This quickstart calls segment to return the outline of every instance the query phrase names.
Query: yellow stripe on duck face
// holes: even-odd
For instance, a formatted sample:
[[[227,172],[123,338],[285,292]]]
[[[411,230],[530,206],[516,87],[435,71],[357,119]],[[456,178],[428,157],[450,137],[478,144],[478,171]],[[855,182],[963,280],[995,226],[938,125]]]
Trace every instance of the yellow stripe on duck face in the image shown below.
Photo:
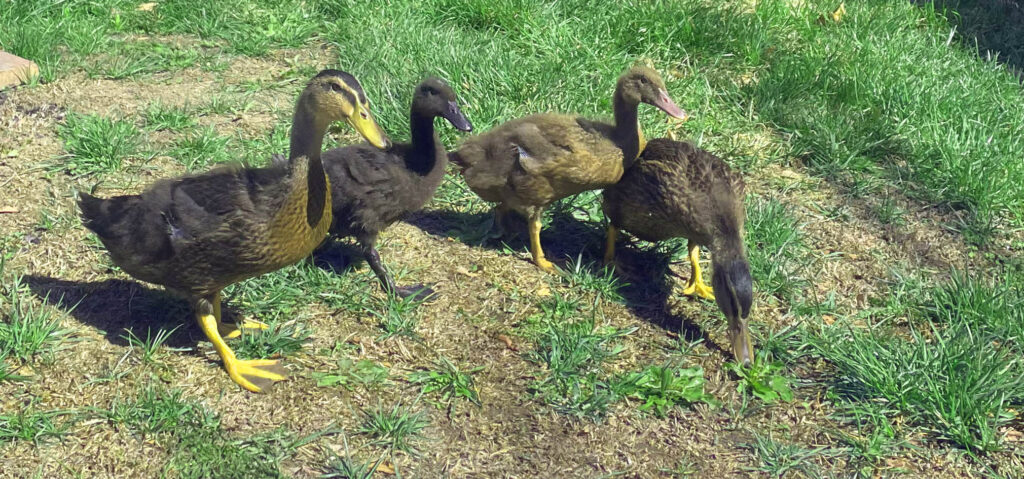
[[[364,94],[358,91],[350,85],[339,80],[337,84],[350,95],[345,95],[346,98],[351,98],[355,100],[350,108],[345,109],[350,112],[345,120],[372,145],[381,149],[387,149],[390,145],[390,141],[376,122],[371,113],[369,107],[369,103]]]

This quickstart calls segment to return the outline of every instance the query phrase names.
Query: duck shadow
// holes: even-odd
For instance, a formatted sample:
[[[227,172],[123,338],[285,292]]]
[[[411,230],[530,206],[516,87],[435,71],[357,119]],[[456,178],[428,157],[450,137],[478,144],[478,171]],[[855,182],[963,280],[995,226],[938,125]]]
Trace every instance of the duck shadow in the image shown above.
[[[404,220],[429,235],[451,238],[468,245],[481,247],[494,250],[505,250],[528,251],[527,219],[517,214],[506,215],[505,230],[504,234],[499,233],[500,229],[496,226],[493,212],[479,212],[469,213],[446,210],[420,210]],[[575,217],[568,211],[553,206],[550,211],[549,220],[541,232],[541,242],[548,259],[558,264],[576,260],[581,252],[580,245],[599,245],[603,243],[604,229],[594,222],[583,221]]]
[[[616,250],[615,274],[622,286],[618,290],[627,308],[635,315],[649,323],[678,334],[680,339],[690,344],[700,341],[708,348],[719,352],[723,351],[691,317],[684,315],[678,315],[670,311],[669,302],[675,286],[676,277],[671,270],[672,259],[670,254],[657,250],[626,247],[620,244]]]
[[[312,254],[309,258],[313,265],[323,270],[340,275],[344,275],[357,268],[366,261],[360,248],[354,243],[341,238],[328,237]]]
[[[618,290],[626,307],[641,319],[669,331],[678,333],[681,339],[691,343],[702,339],[709,349],[723,351],[718,345],[710,341],[704,330],[688,317],[675,315],[668,310],[668,303],[673,289],[675,277],[670,270],[673,255],[654,249],[641,249],[620,244],[617,248],[615,275],[620,285]],[[604,226],[596,222],[579,220],[567,210],[552,208],[550,221],[542,232],[542,244],[549,258],[565,270],[583,269],[595,276],[603,275]],[[526,221],[520,217],[511,226],[515,233],[499,238],[490,233],[495,227],[493,213],[468,213],[446,210],[422,210],[405,221],[432,235],[452,238],[465,244],[493,249],[513,248],[518,250],[527,248]]]
[[[96,328],[102,332],[110,343],[121,346],[131,345],[127,339],[131,335],[143,340],[156,334],[158,330],[173,331],[163,344],[175,348],[194,348],[202,334],[196,326],[188,300],[161,289],[155,289],[134,281],[113,279],[97,282],[81,282],[27,274],[23,280],[33,294],[42,301],[67,313],[82,323]],[[229,322],[238,317],[238,313],[225,303],[223,307],[224,321]]]
[[[964,2],[960,0],[938,0],[933,2],[924,0],[912,0],[911,3],[923,7],[927,6],[932,7],[938,12],[948,11],[956,13],[948,15],[949,21],[960,29],[958,33],[967,49],[971,50],[976,47],[979,57],[986,59],[993,59],[1005,65],[1024,83],[1024,3],[1017,0],[991,0],[979,2]]]

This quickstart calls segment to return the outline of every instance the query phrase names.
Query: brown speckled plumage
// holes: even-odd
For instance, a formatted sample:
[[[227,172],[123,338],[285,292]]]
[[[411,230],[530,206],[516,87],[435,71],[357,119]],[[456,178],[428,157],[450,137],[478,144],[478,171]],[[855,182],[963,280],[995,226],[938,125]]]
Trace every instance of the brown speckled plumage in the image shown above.
[[[456,95],[447,83],[437,78],[428,78],[418,85],[414,93],[410,114],[411,143],[394,143],[390,149],[383,151],[365,144],[333,149],[323,153],[324,164],[331,182],[334,218],[330,233],[337,237],[355,236],[359,242],[367,261],[375,272],[387,292],[406,296],[417,293],[425,297],[433,292],[422,284],[398,288],[380,260],[375,244],[379,233],[390,225],[424,206],[430,199],[442,181],[447,161],[447,151],[434,129],[434,118],[444,118],[461,131],[471,131],[472,127],[459,108]]]
[[[752,360],[752,348],[747,337],[746,321],[752,302],[752,285],[743,240],[745,216],[743,179],[720,158],[691,144],[667,139],[651,140],[637,161],[614,186],[605,189],[603,208],[613,227],[630,232],[642,240],[654,242],[675,238],[686,238],[694,245],[707,247],[711,252],[713,269],[712,284],[716,301],[729,320],[734,353],[738,360]],[[698,265],[694,265],[694,273],[699,281]]]
[[[663,139],[656,139],[649,142],[639,160],[626,172],[618,183],[604,190],[604,211],[616,227],[628,231],[643,240],[654,242],[681,237],[713,249],[721,249],[726,241],[740,239],[745,219],[743,199],[745,185],[743,179],[718,157],[689,143]]]
[[[655,105],[676,117],[686,116],[667,96],[662,79],[656,71],[643,67],[635,67],[622,75],[618,81],[613,100],[615,123],[611,124],[570,115],[538,114],[510,121],[466,141],[451,157],[461,168],[468,186],[484,200],[499,203],[497,211],[512,209],[530,217],[533,223],[539,223],[539,214],[549,204],[559,199],[588,190],[603,188],[616,183],[643,148],[644,142],[637,120],[638,104],[643,102]],[[538,264],[544,263],[543,254],[535,249],[534,257]]]

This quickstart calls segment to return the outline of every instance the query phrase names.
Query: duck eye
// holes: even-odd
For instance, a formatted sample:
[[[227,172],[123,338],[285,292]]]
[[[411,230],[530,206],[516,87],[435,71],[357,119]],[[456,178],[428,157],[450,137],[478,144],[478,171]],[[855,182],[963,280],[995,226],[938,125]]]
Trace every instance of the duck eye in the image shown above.
[[[343,91],[342,87],[338,84],[336,83],[331,83],[331,89],[336,92],[340,92],[339,93]]]
[[[649,82],[648,78],[644,77],[640,77],[640,80],[641,84],[648,84]]]

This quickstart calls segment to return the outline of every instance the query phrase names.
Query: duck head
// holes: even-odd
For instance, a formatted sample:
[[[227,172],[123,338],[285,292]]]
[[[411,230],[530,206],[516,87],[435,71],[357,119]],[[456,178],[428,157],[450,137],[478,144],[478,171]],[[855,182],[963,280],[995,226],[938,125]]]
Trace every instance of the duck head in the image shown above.
[[[430,118],[439,117],[445,118],[452,126],[461,131],[468,132],[472,131],[472,125],[462,112],[459,106],[456,94],[447,82],[439,78],[431,77],[426,79],[418,85],[414,93],[412,108],[414,113]]]
[[[375,121],[370,111],[369,102],[360,83],[349,73],[338,70],[327,69],[322,71],[313,78],[306,87],[306,97],[316,111],[324,112],[321,120],[329,124],[343,119],[347,122],[372,145],[381,149],[390,148],[391,141]]]
[[[752,303],[752,281],[748,262],[742,257],[733,258],[720,263],[714,262],[713,268],[712,287],[717,305],[726,317],[728,322],[728,333],[735,362],[747,367],[754,359],[753,347],[750,337],[748,326],[748,320]]]
[[[655,106],[674,118],[684,120],[688,118],[688,114],[676,105],[674,101],[668,95],[663,79],[657,71],[647,67],[639,66],[630,69],[620,77],[618,84],[619,91],[624,99],[634,104],[642,102]]]

